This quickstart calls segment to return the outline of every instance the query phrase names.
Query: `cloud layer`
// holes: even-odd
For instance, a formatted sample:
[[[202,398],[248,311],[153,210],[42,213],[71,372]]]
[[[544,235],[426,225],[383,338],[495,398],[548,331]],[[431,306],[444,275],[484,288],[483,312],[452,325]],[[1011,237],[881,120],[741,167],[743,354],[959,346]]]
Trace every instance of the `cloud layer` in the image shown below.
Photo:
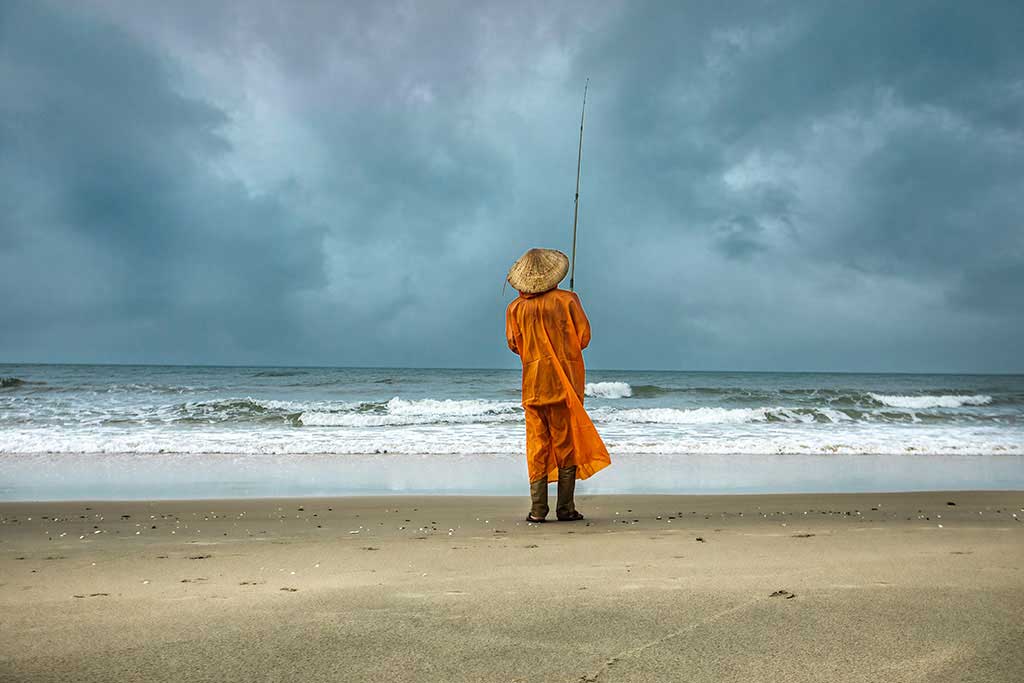
[[[603,368],[967,371],[1024,371],[1019,348],[1024,326],[1024,189],[1024,14],[1015,3],[808,4],[804,3],[498,4],[338,3],[154,4],[97,2],[74,5],[8,1],[0,12],[0,301],[0,360],[514,367],[503,341],[503,274],[522,250],[541,245],[569,250],[580,97],[584,79],[590,77],[576,284],[596,330],[588,363]]]

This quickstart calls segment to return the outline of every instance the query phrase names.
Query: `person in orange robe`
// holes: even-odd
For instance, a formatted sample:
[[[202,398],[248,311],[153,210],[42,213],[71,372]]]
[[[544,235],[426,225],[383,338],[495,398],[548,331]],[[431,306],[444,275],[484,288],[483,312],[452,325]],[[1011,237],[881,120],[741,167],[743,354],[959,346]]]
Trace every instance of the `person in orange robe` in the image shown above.
[[[557,482],[556,516],[559,521],[574,521],[584,519],[574,506],[575,479],[586,479],[610,464],[608,451],[584,408],[585,367],[581,351],[589,344],[591,333],[590,325],[577,294],[556,288],[568,270],[568,258],[558,250],[531,249],[514,264],[508,275],[508,282],[521,293],[506,309],[506,335],[508,346],[522,361],[522,404],[526,419],[527,459],[532,505],[526,521],[543,523],[548,512],[548,482]]]

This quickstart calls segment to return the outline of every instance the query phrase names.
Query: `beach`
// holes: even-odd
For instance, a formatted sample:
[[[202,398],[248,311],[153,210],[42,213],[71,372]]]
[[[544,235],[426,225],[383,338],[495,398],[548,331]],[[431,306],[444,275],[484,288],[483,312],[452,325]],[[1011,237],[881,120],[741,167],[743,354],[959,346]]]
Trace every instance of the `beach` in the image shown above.
[[[1024,3],[643,3],[175,2],[0,0],[0,281],[0,683],[426,683],[499,682],[876,683],[1024,683],[1024,79]]]
[[[339,681],[1021,681],[1024,675],[1024,491],[907,493],[686,496],[660,495],[578,496],[586,522],[527,525],[525,497],[414,496],[0,503],[0,611],[0,679],[7,681]]]

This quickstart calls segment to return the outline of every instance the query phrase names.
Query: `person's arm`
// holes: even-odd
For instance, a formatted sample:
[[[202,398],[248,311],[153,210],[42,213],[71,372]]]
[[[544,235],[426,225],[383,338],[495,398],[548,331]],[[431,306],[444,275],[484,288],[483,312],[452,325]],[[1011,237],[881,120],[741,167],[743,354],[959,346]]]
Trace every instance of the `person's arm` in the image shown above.
[[[584,311],[578,295],[572,292],[572,298],[569,309],[571,318],[578,335],[581,349],[585,349],[589,344],[591,337],[591,329],[589,321]]]
[[[513,353],[519,354],[516,341],[516,335],[517,327],[512,312],[514,301],[506,308],[506,338],[508,346]]]

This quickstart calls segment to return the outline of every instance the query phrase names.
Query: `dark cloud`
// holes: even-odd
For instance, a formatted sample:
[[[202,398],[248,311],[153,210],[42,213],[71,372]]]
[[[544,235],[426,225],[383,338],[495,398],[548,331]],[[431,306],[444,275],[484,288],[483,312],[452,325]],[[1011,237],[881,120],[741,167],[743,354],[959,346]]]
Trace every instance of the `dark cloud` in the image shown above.
[[[1024,316],[1014,304],[1024,286],[1024,90],[1022,82],[1024,15],[1016,3],[807,4],[803,3],[482,4],[310,3],[284,11],[279,3],[96,3],[85,4],[6,3],[0,13],[0,281],[3,297],[0,354],[9,360],[512,366],[502,338],[502,274],[523,249],[540,244],[569,249],[580,89],[591,76],[576,282],[597,332],[588,358],[594,367],[1019,371]]]
[[[211,165],[232,150],[220,131],[229,117],[215,106],[179,94],[172,69],[136,39],[114,26],[37,4],[14,4],[4,10],[0,42],[3,46],[3,185],[17,189],[4,222],[3,278],[6,321],[0,341],[11,356],[49,359],[185,359],[199,350],[220,361],[233,352],[258,356],[267,340],[295,327],[289,300],[297,292],[323,285],[322,227],[296,219],[275,196],[250,194],[240,182],[218,176]]]
[[[730,218],[716,226],[717,238],[717,245],[724,255],[733,258],[742,259],[766,249],[759,239],[759,235],[764,231],[764,227],[754,219],[745,215],[739,215]]]

